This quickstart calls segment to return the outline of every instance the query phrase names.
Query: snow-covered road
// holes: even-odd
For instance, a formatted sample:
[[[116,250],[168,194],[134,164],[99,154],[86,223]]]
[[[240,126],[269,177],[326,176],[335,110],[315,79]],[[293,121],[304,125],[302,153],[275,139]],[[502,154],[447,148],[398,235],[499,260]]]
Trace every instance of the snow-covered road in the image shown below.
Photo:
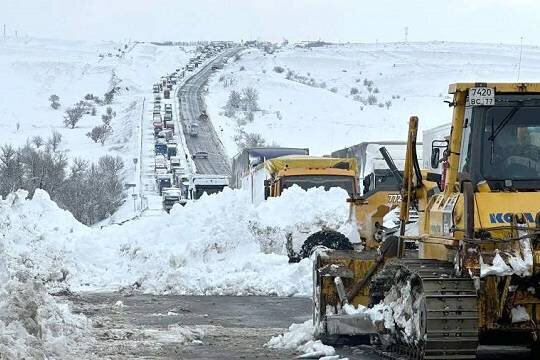
[[[224,148],[210,119],[199,123],[199,135],[195,137],[190,136],[186,136],[186,142],[190,153],[193,154],[203,151],[208,153],[208,159],[195,159],[196,169],[197,173],[204,174],[230,175],[230,162]],[[202,92],[210,76],[213,72],[212,65],[216,63],[223,62],[238,53],[240,49],[234,48],[225,51],[207,64],[181,86],[178,93],[178,99],[180,106],[181,123],[183,128],[184,134],[188,133],[187,128],[188,124],[193,121],[197,122],[202,110],[206,109]]]

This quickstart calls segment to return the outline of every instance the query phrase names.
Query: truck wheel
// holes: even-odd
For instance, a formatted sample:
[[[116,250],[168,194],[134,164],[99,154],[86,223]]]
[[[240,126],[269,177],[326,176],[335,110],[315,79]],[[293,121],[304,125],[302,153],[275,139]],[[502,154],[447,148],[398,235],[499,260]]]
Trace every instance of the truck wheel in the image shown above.
[[[314,233],[307,238],[302,246],[299,254],[300,258],[305,258],[310,256],[312,252],[317,246],[321,246],[337,250],[353,250],[353,245],[345,235],[336,231],[326,229]]]

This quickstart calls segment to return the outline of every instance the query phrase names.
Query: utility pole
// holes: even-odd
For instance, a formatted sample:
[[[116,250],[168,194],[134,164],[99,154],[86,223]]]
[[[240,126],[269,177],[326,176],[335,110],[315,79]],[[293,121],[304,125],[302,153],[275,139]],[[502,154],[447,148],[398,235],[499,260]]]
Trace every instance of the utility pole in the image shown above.
[[[409,42],[408,41],[408,27],[405,27],[404,30],[405,39],[405,43]]]
[[[518,70],[517,81],[519,81],[520,75],[521,65],[522,61],[523,45],[523,35],[520,39],[520,53],[519,57]]]
[[[7,25],[3,24],[3,39],[6,40],[6,26]]]

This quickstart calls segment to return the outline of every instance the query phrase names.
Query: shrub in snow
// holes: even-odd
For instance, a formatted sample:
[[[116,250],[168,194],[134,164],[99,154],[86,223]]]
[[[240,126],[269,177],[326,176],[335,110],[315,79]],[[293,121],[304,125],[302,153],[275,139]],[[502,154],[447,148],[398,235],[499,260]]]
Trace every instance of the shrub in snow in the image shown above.
[[[95,126],[91,131],[86,134],[86,136],[93,140],[95,143],[99,142],[103,145],[108,137],[111,131],[111,129],[109,125],[103,124],[104,125]]]
[[[251,87],[247,87],[242,90],[242,95],[241,102],[243,110],[248,111],[254,111],[258,110],[258,98],[259,100],[258,92],[255,88]]]
[[[375,94],[379,93],[379,90],[376,86],[373,90],[374,95]]]
[[[358,88],[354,87],[353,86],[350,90],[350,95],[355,95],[359,93],[359,92]]]
[[[64,117],[64,125],[73,129],[80,120],[85,112],[85,108],[80,104],[78,104],[73,107],[66,110]]]
[[[237,135],[236,135],[234,139],[240,151],[246,148],[257,147],[261,147],[266,145],[266,142],[262,135],[257,133],[247,133],[242,131]]]
[[[273,69],[274,72],[279,73],[280,73],[280,74],[284,72],[286,70],[283,67],[279,66],[275,66]]]
[[[62,136],[58,131],[53,131],[51,135],[47,140],[47,145],[51,150],[52,152],[56,152],[61,142]]]
[[[239,71],[245,71],[245,67],[243,66],[242,65],[239,69]]]
[[[376,105],[378,102],[377,97],[375,95],[371,94],[372,95],[369,95],[367,99],[367,103],[370,105]]]
[[[32,143],[37,147],[35,148],[39,148],[43,145],[44,141],[42,137],[38,135],[32,138]]]
[[[337,87],[333,87],[329,89],[331,92],[335,93],[339,92],[338,91]]]
[[[379,108],[383,108],[386,106],[382,103],[379,103],[378,106]]]
[[[388,100],[388,101],[385,102],[385,105],[388,110],[391,106],[392,104],[392,102]]]
[[[288,80],[292,80],[294,77],[294,72],[290,70],[288,70],[286,75],[286,79]]]
[[[49,97],[49,99],[51,108],[56,109],[54,110],[58,109],[61,105],[59,101],[61,99],[56,95],[54,94]]]
[[[232,113],[231,117],[233,115],[235,111],[239,110],[242,103],[242,98],[239,92],[234,90],[232,90],[229,95],[228,100],[226,106],[226,110],[228,113]]]
[[[113,101],[115,93],[115,88],[112,89],[104,94],[104,104],[111,104]]]
[[[125,165],[119,157],[105,156],[99,159],[98,163],[90,166],[85,162],[76,159],[68,174],[68,164],[65,154],[53,152],[49,146],[44,150],[35,149],[29,145],[16,149],[11,146],[5,146],[0,149],[0,195],[5,196],[18,189],[27,189],[32,196],[38,189],[44,189],[64,208],[69,210],[81,221],[87,224],[92,224],[103,219],[111,214],[123,203],[124,197],[121,171]]]
[[[103,125],[109,126],[112,120],[116,115],[116,114],[111,107],[107,107],[106,109],[106,113],[102,115],[102,122],[105,124]]]

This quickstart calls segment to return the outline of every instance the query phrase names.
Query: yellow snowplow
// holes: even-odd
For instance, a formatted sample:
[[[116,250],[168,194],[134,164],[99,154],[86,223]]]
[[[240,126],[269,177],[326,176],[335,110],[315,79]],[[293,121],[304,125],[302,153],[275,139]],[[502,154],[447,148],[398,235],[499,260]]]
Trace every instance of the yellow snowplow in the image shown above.
[[[451,134],[449,138],[433,144],[431,164],[435,166],[443,162],[445,171],[442,176],[420,169],[415,151],[418,123],[416,116],[410,119],[405,167],[401,189],[400,234],[385,237],[378,247],[368,246],[359,252],[323,250],[314,257],[314,321],[319,337],[329,342],[348,336],[369,334],[372,343],[411,359],[476,359],[478,345],[519,345],[530,348],[532,358],[539,358],[540,314],[540,83],[458,83],[449,86],[453,110]],[[411,208],[419,212],[418,236],[405,236],[405,230]],[[412,240],[419,242],[419,248],[416,252],[405,249],[404,242]],[[441,143],[446,144],[441,154]]]

